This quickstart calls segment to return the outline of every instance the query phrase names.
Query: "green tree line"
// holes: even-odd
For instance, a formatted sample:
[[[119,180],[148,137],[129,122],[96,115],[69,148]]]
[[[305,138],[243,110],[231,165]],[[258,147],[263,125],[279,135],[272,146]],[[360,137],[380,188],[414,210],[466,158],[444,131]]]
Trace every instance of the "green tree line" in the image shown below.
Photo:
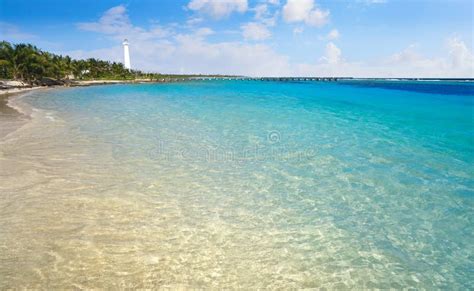
[[[112,62],[100,60],[93,58],[76,60],[68,56],[59,55],[44,51],[31,44],[20,43],[18,44],[13,44],[6,41],[0,41],[0,79],[12,79],[21,80],[31,84],[40,84],[44,78],[51,78],[57,80],[65,80],[69,79],[84,80],[100,79],[117,80],[133,80],[139,78],[153,79],[158,80],[163,78],[186,77],[182,75],[165,75],[150,73],[146,73],[136,70],[129,70],[124,67],[122,63]]]

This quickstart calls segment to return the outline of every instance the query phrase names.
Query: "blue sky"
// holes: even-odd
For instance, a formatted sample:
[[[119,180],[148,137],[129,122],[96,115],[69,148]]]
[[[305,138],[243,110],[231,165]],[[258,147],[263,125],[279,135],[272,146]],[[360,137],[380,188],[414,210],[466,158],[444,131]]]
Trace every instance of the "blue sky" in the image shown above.
[[[0,38],[15,42],[30,42],[43,49],[80,58],[94,57],[116,61],[122,61],[121,39],[126,38],[130,39],[132,66],[142,70],[169,73],[217,73],[261,76],[286,75],[385,77],[474,77],[473,37],[473,0],[332,0],[121,0],[77,0],[73,1],[31,0],[0,0]]]

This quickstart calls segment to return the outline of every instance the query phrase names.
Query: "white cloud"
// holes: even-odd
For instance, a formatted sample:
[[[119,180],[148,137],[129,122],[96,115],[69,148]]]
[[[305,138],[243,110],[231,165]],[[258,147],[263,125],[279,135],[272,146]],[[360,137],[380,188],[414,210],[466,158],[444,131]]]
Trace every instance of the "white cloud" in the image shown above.
[[[203,20],[203,18],[199,17],[193,17],[189,18],[186,22],[186,24],[189,26],[193,26],[198,24],[202,22]]]
[[[409,64],[417,61],[421,59],[422,59],[422,57],[416,50],[417,44],[412,44],[408,46],[408,47],[401,51],[390,56],[388,62],[392,64]]]
[[[272,27],[276,25],[279,14],[279,13],[277,10],[273,15],[265,18],[260,19],[260,22],[268,26]]]
[[[329,21],[329,17],[330,13],[328,10],[322,10],[315,6],[314,0],[287,0],[287,2],[283,8],[283,17],[285,21],[290,23],[295,22],[304,22],[309,25],[312,26],[320,27],[324,25]]]
[[[133,29],[129,19],[126,13],[126,9],[124,5],[121,5],[108,9],[104,14],[99,20],[98,22],[93,22],[79,23],[78,27],[83,30],[98,32],[108,34],[115,34],[124,32],[129,31]]]
[[[279,0],[268,0],[267,2],[270,4],[275,5],[279,5],[280,4]]]
[[[267,27],[261,24],[255,22],[251,22],[241,26],[242,32],[242,34],[246,40],[256,40],[256,41],[268,39],[271,35],[271,34]]]
[[[195,31],[195,35],[201,37],[209,36],[210,35],[214,34],[214,31],[212,29],[205,27],[201,28],[200,28]]]
[[[253,9],[255,12],[255,17],[256,19],[260,19],[267,15],[268,11],[268,6],[265,4],[259,4]]]
[[[276,25],[278,15],[278,11],[271,13],[268,4],[261,3],[250,10],[255,11],[254,19],[256,20],[254,21],[243,24],[240,26],[244,39],[247,40],[261,41],[267,39],[271,37],[271,33],[268,28]]]
[[[229,16],[233,11],[241,13],[245,12],[248,8],[248,4],[247,0],[191,0],[187,6],[188,9],[210,15],[212,17],[216,19],[220,19]]]
[[[105,34],[113,36],[117,39],[142,40],[148,39],[163,38],[168,36],[172,33],[170,28],[166,28],[156,25],[151,26],[148,30],[138,27],[132,25],[126,11],[125,6],[121,5],[108,9],[104,14],[97,22],[92,22],[78,23],[77,25],[80,30],[91,31]]]
[[[317,27],[320,27],[324,25],[328,22],[329,18],[329,11],[327,10],[324,11],[319,9],[314,9],[316,10],[311,11],[307,18],[305,22],[309,25]]]
[[[267,26],[275,26],[276,24],[279,13],[278,11],[274,11],[272,14],[270,7],[266,4],[259,4],[252,9],[255,13],[254,19],[259,22]]]
[[[337,64],[341,62],[341,51],[334,43],[330,42],[326,45],[325,52],[325,56],[321,59],[329,64]]]
[[[419,52],[419,45],[413,44],[400,52],[396,53],[389,57],[386,61],[382,62],[382,66],[387,68],[387,72],[391,72],[394,76],[432,77],[474,77],[474,58],[473,54],[467,47],[465,43],[457,38],[449,38],[447,41],[447,53],[445,57],[430,58],[425,56]]]
[[[328,34],[326,38],[329,40],[335,40],[339,38],[340,36],[340,34],[338,30],[336,29],[332,29]]]
[[[455,68],[470,70],[472,75],[474,68],[474,56],[472,52],[468,49],[465,43],[458,38],[454,37],[447,40],[447,44],[451,61],[451,65]]]
[[[313,0],[288,0],[286,4],[283,8],[283,16],[285,20],[285,21],[290,22],[305,21],[313,7],[314,7],[314,3]]]

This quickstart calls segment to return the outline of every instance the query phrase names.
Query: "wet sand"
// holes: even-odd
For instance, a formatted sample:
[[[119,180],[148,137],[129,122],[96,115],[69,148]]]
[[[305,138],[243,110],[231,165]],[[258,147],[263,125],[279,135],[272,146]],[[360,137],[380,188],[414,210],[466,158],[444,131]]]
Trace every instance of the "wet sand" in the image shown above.
[[[28,88],[16,88],[4,90],[0,90],[0,140],[24,125],[30,120],[29,112],[21,112],[16,109],[12,104],[12,99],[17,98],[32,91],[40,89],[46,89],[43,87],[30,87]]]
[[[11,94],[0,95],[0,139],[1,139],[17,129],[26,123],[28,119],[28,117],[9,106],[8,107],[8,102],[9,98],[12,98],[22,93],[13,93]]]

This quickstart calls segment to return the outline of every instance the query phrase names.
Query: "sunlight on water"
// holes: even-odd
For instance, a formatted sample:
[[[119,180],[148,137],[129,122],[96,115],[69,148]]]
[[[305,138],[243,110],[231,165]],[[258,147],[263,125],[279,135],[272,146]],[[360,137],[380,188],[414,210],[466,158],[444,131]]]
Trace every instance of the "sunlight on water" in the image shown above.
[[[47,90],[30,94],[12,103],[33,115],[30,123],[0,141],[0,288],[26,287],[30,288],[171,287],[272,288],[401,288],[405,287],[464,289],[473,287],[473,248],[474,140],[473,115],[474,87],[470,84],[433,84],[423,87],[401,82],[384,84],[289,83],[232,81],[211,81],[158,85],[127,85]]]

